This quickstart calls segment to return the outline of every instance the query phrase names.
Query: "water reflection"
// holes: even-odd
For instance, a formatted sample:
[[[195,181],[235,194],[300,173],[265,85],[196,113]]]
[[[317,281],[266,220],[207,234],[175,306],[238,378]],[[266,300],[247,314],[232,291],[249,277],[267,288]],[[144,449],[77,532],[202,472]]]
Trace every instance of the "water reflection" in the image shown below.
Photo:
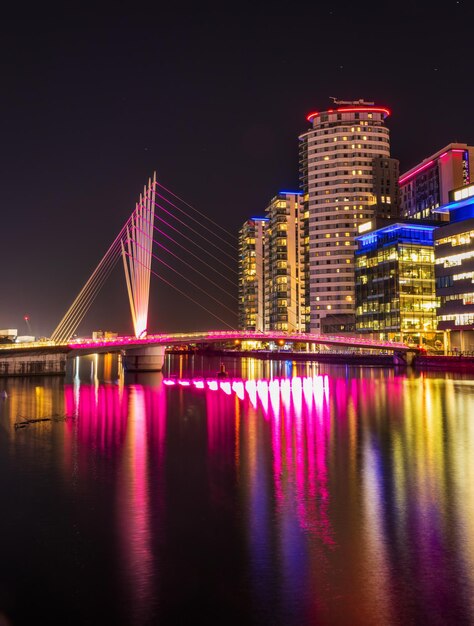
[[[114,590],[104,602],[120,604],[124,624],[180,623],[191,606],[209,616],[210,623],[221,621],[255,624],[352,624],[473,623],[474,610],[474,382],[465,377],[398,373],[392,370],[363,369],[261,361],[226,362],[228,378],[217,378],[218,362],[169,358],[166,374],[124,376],[114,363],[92,359],[76,363],[66,384],[56,379],[7,381],[8,399],[0,403],[0,423],[6,436],[0,442],[20,466],[27,454],[31,466],[53,460],[71,494],[86,511],[91,493],[101,490],[113,493],[113,505],[102,517],[96,530],[93,510],[90,531],[108,542]],[[37,424],[17,433],[13,427],[18,415],[40,416],[53,412],[66,414],[65,422]],[[69,575],[81,586],[85,572],[79,577],[72,564]]]

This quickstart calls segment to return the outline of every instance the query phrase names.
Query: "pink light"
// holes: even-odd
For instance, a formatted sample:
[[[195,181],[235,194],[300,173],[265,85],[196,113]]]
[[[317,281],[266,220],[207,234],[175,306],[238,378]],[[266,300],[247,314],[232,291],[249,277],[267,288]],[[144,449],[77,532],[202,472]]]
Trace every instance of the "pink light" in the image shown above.
[[[256,384],[255,380],[247,380],[245,383],[245,388],[249,397],[250,400],[254,408],[256,408],[257,400],[257,395]]]
[[[278,379],[273,379],[269,385],[269,390],[270,400],[274,416],[278,417],[280,409],[280,388]]]
[[[285,379],[281,381],[280,391],[282,399],[285,409],[286,413],[288,413],[290,409],[291,399],[291,385],[289,379]]]
[[[301,377],[293,377],[291,383],[291,393],[292,397],[295,416],[298,421],[301,418],[302,404],[302,382]]]
[[[399,184],[403,184],[405,182],[410,179],[418,173],[426,169],[435,163],[435,160],[431,160],[426,163],[420,166],[414,171],[399,179]]]
[[[176,381],[167,379],[163,380],[163,382],[164,384],[169,386],[177,384],[176,383]]]
[[[220,384],[220,388],[228,395],[230,395],[232,390],[231,389],[231,383],[229,382],[221,382]]]
[[[327,113],[340,112],[373,112],[384,113],[385,117],[391,115],[391,111],[387,108],[373,107],[342,107],[344,108],[331,109],[327,111]],[[321,114],[320,112],[311,112],[306,118],[308,122],[311,122],[313,119]]]
[[[186,380],[180,380],[179,379],[178,384],[184,386],[188,386],[190,385],[190,381]]]
[[[305,400],[307,406],[309,410],[312,408],[313,394],[312,386],[313,382],[311,378],[307,377],[303,378],[303,393]]]
[[[232,384],[232,388],[240,400],[243,400],[245,396],[244,389],[244,385],[242,381],[234,381]]]
[[[257,380],[257,389],[258,395],[260,400],[266,417],[268,416],[268,384],[267,380]]]
[[[451,152],[454,153],[464,153],[464,150],[460,149],[453,149],[446,151],[439,156],[438,158],[441,159]]]
[[[214,391],[218,389],[218,385],[217,381],[213,380],[211,381],[207,381],[208,387],[209,389]]]
[[[194,383],[195,387],[199,389],[203,389],[204,387],[204,381],[194,381]]]
[[[308,122],[314,121],[312,120],[321,113],[317,112],[313,112],[309,114],[308,114],[306,119],[307,119]]]
[[[384,113],[386,117],[387,116],[391,115],[391,111],[387,108],[370,107],[364,108],[366,107],[360,108],[362,107],[351,107],[349,108],[339,108],[338,107],[337,112],[374,112]]]

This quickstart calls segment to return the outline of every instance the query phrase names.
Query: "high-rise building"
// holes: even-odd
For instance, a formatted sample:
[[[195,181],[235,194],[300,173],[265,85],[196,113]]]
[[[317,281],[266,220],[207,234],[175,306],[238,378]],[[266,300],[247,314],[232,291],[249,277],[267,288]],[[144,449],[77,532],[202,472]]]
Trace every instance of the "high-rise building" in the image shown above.
[[[437,208],[449,202],[449,192],[454,189],[471,184],[471,169],[474,165],[474,148],[463,143],[451,143],[422,161],[400,176],[399,180],[400,194],[400,212],[403,217],[418,219],[434,218],[443,219],[443,213],[436,212]]]
[[[438,311],[438,329],[444,331],[444,347],[448,350],[453,350],[473,352],[474,348],[474,184],[451,191],[449,203],[441,207],[437,210],[449,215],[449,222],[436,230],[435,238],[435,269],[437,293],[441,299]]]
[[[377,220],[361,225],[360,230],[374,229],[357,236],[358,249],[355,254],[356,264],[356,330],[360,333],[367,333],[378,339],[402,341],[419,344],[424,343],[435,345],[437,324],[436,309],[438,303],[435,290],[434,246],[434,233],[437,229],[433,222],[424,224],[411,220],[400,221],[394,220]]]
[[[355,291],[354,258],[358,225],[376,215],[377,195],[384,196],[384,212],[392,205],[393,183],[386,184],[382,195],[382,181],[390,181],[396,164],[388,161],[390,156],[389,129],[384,125],[390,110],[359,100],[353,103],[334,100],[335,108],[309,114],[307,118],[311,125],[309,130],[300,135],[300,174],[305,203],[304,212],[308,214],[309,268],[309,287],[306,291],[306,310],[310,311],[310,330],[316,333],[335,326],[342,330],[353,331],[355,327]],[[383,158],[387,163],[387,167],[383,168]]]
[[[399,217],[399,186],[398,182],[399,176],[399,162],[397,159],[384,157],[377,157],[373,159],[374,193],[374,203],[376,206],[376,215],[381,218],[391,219]]]
[[[302,214],[303,205],[301,192],[282,191],[272,198],[266,212],[268,218],[265,243],[265,329],[299,332],[305,330],[304,291],[304,220]]]
[[[260,331],[264,330],[264,264],[265,252],[264,248],[265,236],[265,228],[268,221],[267,217],[254,217],[247,220],[242,227],[239,234],[239,327],[243,330],[255,330]]]

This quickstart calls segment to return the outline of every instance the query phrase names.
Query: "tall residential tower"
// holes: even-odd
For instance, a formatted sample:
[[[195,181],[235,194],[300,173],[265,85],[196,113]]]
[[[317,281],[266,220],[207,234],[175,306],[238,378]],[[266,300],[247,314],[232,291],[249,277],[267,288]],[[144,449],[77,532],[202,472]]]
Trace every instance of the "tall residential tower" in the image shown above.
[[[271,201],[266,210],[266,214],[268,218],[265,242],[265,329],[295,332],[300,332],[305,330],[304,291],[304,222],[301,212],[302,207],[301,192],[280,191]]]
[[[328,330],[355,331],[355,288],[354,253],[357,247],[355,240],[358,224],[375,216],[378,196],[383,195],[383,212],[388,218],[392,205],[396,211],[398,198],[392,198],[394,186],[390,178],[397,175],[397,168],[389,162],[390,156],[389,130],[385,125],[389,110],[364,101],[346,102],[334,100],[335,108],[309,114],[307,118],[312,127],[300,136],[300,173],[304,198],[304,211],[308,216],[309,266],[309,288],[306,293],[306,307],[310,312],[310,329],[313,333]],[[384,194],[380,193],[382,179],[385,185]]]
[[[266,226],[269,218],[263,217],[252,217],[243,224],[239,234],[239,329],[260,331],[264,330],[264,295],[265,291],[264,284],[264,266]]]

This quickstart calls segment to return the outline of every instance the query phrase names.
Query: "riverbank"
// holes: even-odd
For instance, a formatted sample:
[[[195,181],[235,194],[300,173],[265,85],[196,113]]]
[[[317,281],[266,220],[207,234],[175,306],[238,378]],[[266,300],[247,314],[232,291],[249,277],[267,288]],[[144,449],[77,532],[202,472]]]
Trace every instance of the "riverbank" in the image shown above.
[[[415,357],[414,364],[412,365],[418,369],[429,369],[451,371],[463,371],[474,372],[474,357],[461,355],[457,356],[431,355],[420,355]]]

